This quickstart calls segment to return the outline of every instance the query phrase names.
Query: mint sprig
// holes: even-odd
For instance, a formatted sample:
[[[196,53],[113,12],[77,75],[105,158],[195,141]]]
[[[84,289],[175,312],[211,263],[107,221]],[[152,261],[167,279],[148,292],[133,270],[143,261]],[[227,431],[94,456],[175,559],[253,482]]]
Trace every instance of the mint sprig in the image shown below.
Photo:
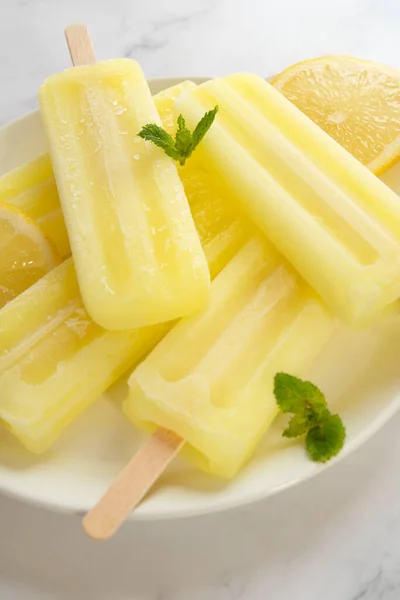
[[[338,454],[343,447],[346,435],[345,428],[339,415],[333,414],[329,411],[325,397],[318,387],[311,383],[285,373],[276,373],[274,381],[274,394],[280,409],[283,413],[292,413],[293,415],[282,435],[289,438],[294,438],[305,435],[305,442],[308,455],[313,461],[326,462]]]
[[[215,108],[205,113],[194,129],[193,134],[187,127],[184,117],[180,114],[177,120],[178,127],[174,138],[160,126],[154,123],[145,125],[138,134],[142,139],[147,140],[153,143],[164,150],[166,154],[178,162],[183,166],[188,158],[189,158],[202,140],[211,126],[219,109],[217,105]]]

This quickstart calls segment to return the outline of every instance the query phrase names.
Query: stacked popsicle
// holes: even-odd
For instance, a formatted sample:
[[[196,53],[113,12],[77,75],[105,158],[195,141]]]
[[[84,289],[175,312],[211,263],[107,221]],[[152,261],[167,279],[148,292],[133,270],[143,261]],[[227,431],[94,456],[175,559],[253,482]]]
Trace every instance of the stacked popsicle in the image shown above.
[[[120,330],[163,322],[195,312],[205,305],[209,289],[209,272],[180,178],[172,160],[159,149],[139,138],[137,134],[146,123],[154,121],[161,123],[147,83],[138,64],[130,60],[121,59],[108,61],[89,66],[80,66],[49,78],[40,90],[40,104],[62,206],[81,292],[86,308],[93,319],[107,329]]]
[[[276,372],[284,370],[302,376],[330,337],[338,316],[355,326],[365,325],[392,304],[400,294],[400,205],[396,195],[266,82],[254,75],[234,75],[195,86],[188,81],[153,98],[140,67],[132,60],[113,60],[96,64],[83,28],[69,30],[70,53],[78,66],[48,79],[40,90],[41,111],[51,155],[0,180],[0,198],[18,205],[40,221],[65,258],[70,248],[73,256],[0,310],[0,417],[28,448],[38,452],[48,447],[66,425],[121,374],[152,351],[132,373],[124,411],[135,424],[156,433],[146,452],[134,460],[86,523],[92,534],[104,537],[112,533],[128,510],[139,501],[159,472],[151,473],[130,490],[128,499],[120,495],[140,461],[148,461],[148,452],[163,452],[160,468],[183,446],[188,458],[210,473],[233,477],[252,454],[277,412],[271,386]],[[180,138],[172,138],[176,119]]]

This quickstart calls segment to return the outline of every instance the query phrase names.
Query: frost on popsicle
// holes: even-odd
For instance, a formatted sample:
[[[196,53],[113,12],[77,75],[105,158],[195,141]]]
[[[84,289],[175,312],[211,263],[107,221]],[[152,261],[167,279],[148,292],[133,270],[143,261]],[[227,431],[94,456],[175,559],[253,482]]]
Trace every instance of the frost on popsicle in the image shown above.
[[[216,106],[211,110],[206,112],[193,131],[193,133],[187,128],[184,117],[180,114],[177,120],[178,127],[174,138],[165,130],[160,126],[154,123],[145,125],[138,134],[142,139],[150,141],[164,150],[166,154],[178,162],[182,167],[202,140],[211,126],[220,107]]]

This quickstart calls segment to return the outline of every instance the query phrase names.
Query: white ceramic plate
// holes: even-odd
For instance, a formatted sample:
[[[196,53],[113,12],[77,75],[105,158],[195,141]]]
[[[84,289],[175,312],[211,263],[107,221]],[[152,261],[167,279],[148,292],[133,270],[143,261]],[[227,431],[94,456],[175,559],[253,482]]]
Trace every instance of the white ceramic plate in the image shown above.
[[[131,426],[119,410],[119,404],[125,393],[126,383],[122,381],[101,398],[67,430],[50,452],[39,457],[29,454],[6,432],[0,432],[0,490],[29,502],[36,503],[55,510],[80,513],[89,509],[102,494],[141,443],[143,436]],[[338,330],[317,361],[309,375],[326,393],[331,405],[339,410],[346,424],[348,436],[345,449],[339,457],[344,457],[373,435],[400,407],[400,318],[393,316],[368,331],[355,333],[342,328]],[[283,422],[279,417],[266,435],[252,460],[235,480],[225,483],[206,475],[177,459],[152,492],[131,517],[137,519],[150,519],[187,516],[227,509],[261,499],[311,477],[326,468],[307,459],[302,445],[283,440],[281,436]],[[46,145],[38,112],[34,112],[0,130],[0,175],[44,153]],[[385,181],[400,192],[400,167],[385,175]],[[151,90],[155,93],[181,81],[176,79],[151,81]]]

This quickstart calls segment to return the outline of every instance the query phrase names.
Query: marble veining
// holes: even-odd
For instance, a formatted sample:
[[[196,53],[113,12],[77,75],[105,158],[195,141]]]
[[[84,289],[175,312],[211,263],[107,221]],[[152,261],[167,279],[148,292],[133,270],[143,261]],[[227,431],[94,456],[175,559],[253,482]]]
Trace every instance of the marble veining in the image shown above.
[[[151,22],[148,31],[141,36],[136,42],[124,50],[124,57],[137,59],[139,51],[150,51],[159,50],[166,47],[170,42],[171,38],[175,35],[177,31],[190,27],[193,22],[204,18],[204,16],[209,15],[210,11],[215,3],[203,6],[196,10],[191,10],[188,14],[174,15]]]
[[[0,598],[18,600],[267,600],[400,600],[400,418],[399,414],[367,445],[319,477],[264,502],[232,512],[183,521],[129,524],[107,545],[94,544],[83,536],[78,518],[53,514],[0,496]],[[303,58],[332,53],[354,54],[400,67],[400,5],[398,0],[301,0],[280,0],[274,3],[263,0],[145,0],[67,0],[0,0],[0,125],[37,107],[36,91],[47,75],[70,66],[62,31],[67,23],[82,21],[90,26],[98,59],[119,56],[133,57],[141,62],[148,77],[220,75],[232,71],[247,70],[267,75]]]

